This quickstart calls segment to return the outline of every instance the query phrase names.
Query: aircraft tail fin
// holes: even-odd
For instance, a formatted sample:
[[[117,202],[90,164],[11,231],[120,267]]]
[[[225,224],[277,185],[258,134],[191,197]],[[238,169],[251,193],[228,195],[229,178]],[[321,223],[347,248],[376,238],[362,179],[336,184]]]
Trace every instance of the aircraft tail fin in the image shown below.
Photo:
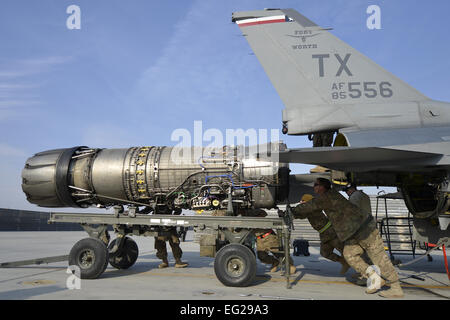
[[[302,134],[353,127],[362,127],[351,116],[352,112],[364,112],[387,103],[397,105],[401,108],[411,101],[422,101],[428,98],[347,44],[299,13],[292,9],[268,9],[258,11],[234,12],[231,18],[240,28],[286,107],[283,111],[283,122],[294,122],[289,125],[289,134]],[[389,107],[377,112],[385,118],[389,116]]]

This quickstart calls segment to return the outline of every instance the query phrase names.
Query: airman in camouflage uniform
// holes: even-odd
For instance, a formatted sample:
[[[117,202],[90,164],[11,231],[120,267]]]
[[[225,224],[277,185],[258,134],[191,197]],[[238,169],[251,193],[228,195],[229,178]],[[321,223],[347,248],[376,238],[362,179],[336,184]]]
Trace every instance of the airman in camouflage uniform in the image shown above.
[[[370,268],[370,273],[366,273],[370,266],[360,257],[365,251],[374,264],[378,266],[381,272],[381,280],[380,287],[385,284],[390,285],[391,289],[381,292],[380,296],[392,298],[403,296],[403,292],[400,286],[398,275],[390,260],[385,252],[383,242],[376,227],[373,217],[362,211],[357,207],[351,203],[337,191],[331,188],[331,183],[328,179],[318,178],[314,185],[314,190],[319,196],[306,203],[300,204],[291,210],[295,218],[300,218],[314,212],[323,210],[328,217],[334,228],[338,237],[344,244],[344,256],[349,265],[358,272],[367,277],[371,277],[375,271]],[[366,289],[366,293],[374,293],[378,290]]]
[[[313,147],[327,147],[332,145],[333,141],[334,132],[326,132],[322,133],[316,133],[307,137],[311,140],[313,141]]]
[[[180,241],[175,228],[172,227],[168,229],[169,235],[155,237],[155,248],[157,251],[156,256],[163,261],[157,268],[164,268],[169,267],[167,250],[166,245],[166,241],[168,241],[171,247],[173,255],[175,259],[175,268],[183,268],[188,266],[188,263],[181,261],[182,253],[180,246]]]
[[[356,183],[350,183],[344,187],[343,191],[349,196],[348,200],[353,204],[359,208],[368,215],[372,215],[370,197],[362,191],[357,189]],[[357,284],[365,283],[364,278],[360,275],[356,274],[352,277],[357,280],[356,281]],[[364,261],[370,265],[372,264],[366,252],[361,256]]]
[[[328,147],[332,145],[333,144],[333,140],[334,132],[326,132],[324,133],[316,133],[308,136],[309,140],[313,140],[313,147]],[[319,173],[328,172],[331,170],[330,169],[320,166],[316,166],[309,171],[312,173]]]
[[[314,229],[319,232],[320,242],[320,253],[323,257],[332,261],[341,263],[342,267],[340,273],[345,274],[350,267],[342,255],[343,253],[344,245],[339,239],[336,233],[333,228],[331,223],[321,210],[319,211],[315,211],[307,215],[306,216],[303,212],[297,213],[296,218],[300,218],[302,219],[307,218],[309,222]],[[306,194],[302,198],[300,203],[305,203],[313,199],[312,195]],[[341,257],[333,252],[335,248],[341,253]]]
[[[266,264],[271,264],[271,272],[276,272],[280,264],[284,257],[284,252],[280,252],[278,238],[274,230],[270,229],[255,229],[254,234],[256,238],[257,256],[260,261]],[[262,217],[268,216],[264,210],[260,209],[249,209],[247,210],[240,210],[240,214],[243,216]],[[290,269],[290,274],[294,274],[296,272],[296,268],[294,265],[292,257],[289,257]]]
[[[372,215],[372,211],[371,206],[370,197],[362,191],[357,189],[356,185],[352,183],[348,185],[343,189],[349,197],[348,200],[352,203],[358,207],[364,212],[365,212],[369,215]]]

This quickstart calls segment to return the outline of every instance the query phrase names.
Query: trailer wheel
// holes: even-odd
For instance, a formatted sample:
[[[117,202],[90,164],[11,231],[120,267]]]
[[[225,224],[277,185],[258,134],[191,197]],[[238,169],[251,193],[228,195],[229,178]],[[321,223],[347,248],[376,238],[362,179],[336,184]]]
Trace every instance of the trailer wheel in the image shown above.
[[[81,279],[95,279],[99,277],[105,270],[107,266],[108,262],[108,251],[106,245],[101,240],[94,238],[86,238],[77,242],[72,248],[69,255],[69,265],[77,265],[80,269],[80,273]]]
[[[139,252],[138,247],[136,243],[132,238],[126,237],[123,244],[122,248],[117,251],[113,253],[109,252],[109,263],[114,267],[118,269],[127,269],[133,265],[136,261],[138,257]],[[108,247],[108,249],[110,252],[117,242],[118,240],[117,238],[112,241]]]
[[[214,261],[214,269],[216,276],[223,285],[234,287],[245,287],[250,285],[254,280],[256,273],[256,258],[252,251],[246,246],[238,244],[228,244],[219,250]]]

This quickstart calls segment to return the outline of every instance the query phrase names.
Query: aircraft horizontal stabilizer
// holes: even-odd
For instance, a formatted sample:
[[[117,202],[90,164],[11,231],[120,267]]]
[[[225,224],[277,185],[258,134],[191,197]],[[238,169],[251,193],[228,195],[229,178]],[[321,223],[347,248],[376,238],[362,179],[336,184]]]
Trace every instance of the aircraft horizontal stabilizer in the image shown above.
[[[363,147],[359,148],[349,147],[323,147],[319,148],[288,149],[279,153],[279,161],[285,163],[299,163],[319,165],[335,170],[348,171],[364,172],[382,169],[394,168],[398,170],[399,166],[409,167],[414,167],[416,163],[423,167],[424,163],[432,165],[443,156],[442,154],[394,149],[389,148],[371,147]]]

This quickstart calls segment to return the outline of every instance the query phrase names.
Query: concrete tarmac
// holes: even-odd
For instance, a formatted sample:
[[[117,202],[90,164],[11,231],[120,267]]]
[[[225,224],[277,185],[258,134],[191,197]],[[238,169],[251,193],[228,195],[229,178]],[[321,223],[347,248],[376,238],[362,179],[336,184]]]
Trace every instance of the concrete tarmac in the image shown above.
[[[159,300],[271,300],[309,299],[316,300],[387,300],[375,294],[369,295],[364,293],[365,288],[352,284],[347,280],[354,271],[350,270],[344,277],[339,274],[340,264],[329,261],[320,256],[318,247],[309,247],[310,256],[292,256],[298,271],[290,277],[292,288],[286,289],[286,279],[279,273],[269,273],[269,267],[258,261],[256,281],[250,286],[242,288],[226,287],[214,275],[214,258],[199,257],[199,245],[193,241],[193,232],[189,231],[185,242],[180,243],[183,253],[183,260],[189,263],[189,268],[179,269],[173,267],[174,261],[168,244],[170,268],[158,269],[159,260],[155,255],[154,242],[153,238],[133,237],[138,245],[140,253],[136,264],[127,270],[118,270],[109,265],[103,275],[94,280],[81,280],[80,289],[68,289],[66,283],[69,276],[67,272],[67,262],[58,262],[47,264],[0,269],[0,299],[5,300],[49,299],[66,300],[94,300],[113,299],[138,300],[142,299]],[[88,237],[86,232],[55,232],[0,232],[0,263],[68,254],[73,245],[79,240]],[[442,251],[435,251],[431,254],[433,261],[429,263],[426,258],[399,271],[405,297],[399,300],[450,300],[450,282],[445,271]],[[397,256],[404,264],[412,259],[412,255]],[[420,277],[423,281],[409,277],[412,275]],[[422,250],[416,252],[422,254]]]

